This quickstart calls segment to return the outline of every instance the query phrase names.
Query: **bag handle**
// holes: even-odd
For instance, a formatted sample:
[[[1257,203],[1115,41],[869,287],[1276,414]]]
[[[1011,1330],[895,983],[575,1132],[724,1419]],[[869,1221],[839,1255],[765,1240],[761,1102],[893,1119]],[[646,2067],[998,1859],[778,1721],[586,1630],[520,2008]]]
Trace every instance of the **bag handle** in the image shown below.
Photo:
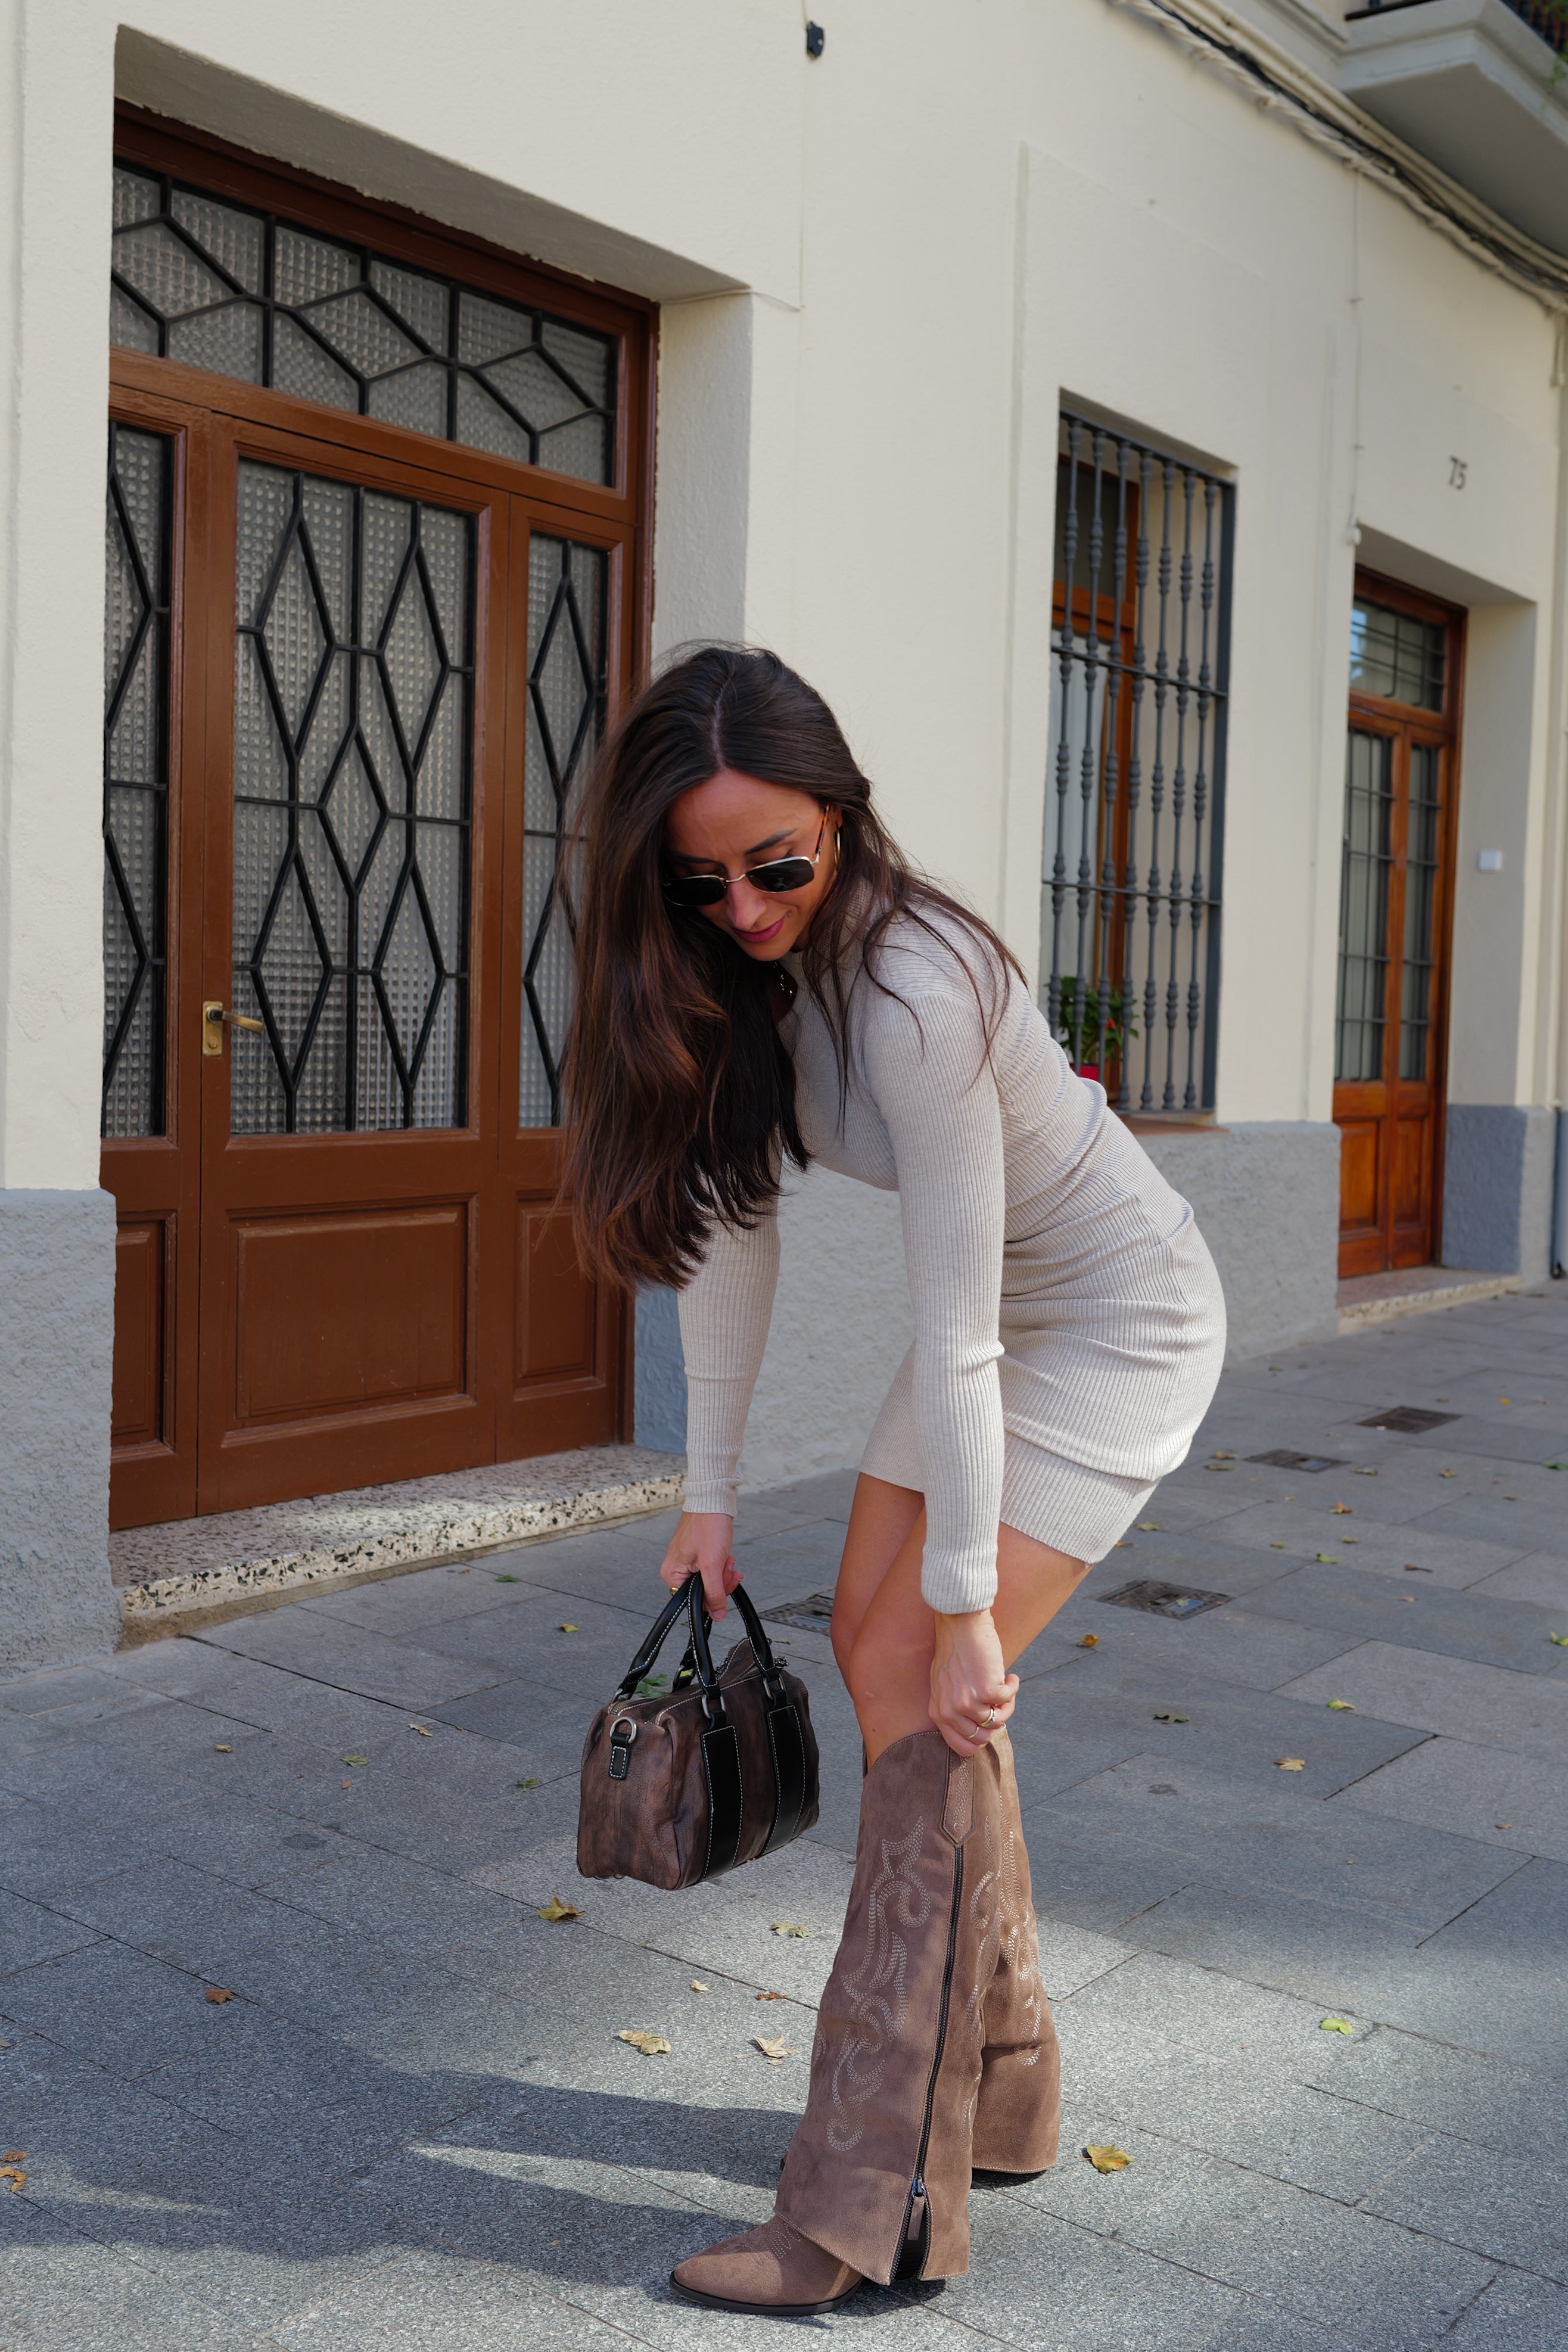
[[[706,1608],[701,1576],[694,1571],[671,1595],[621,1680],[615,1696],[623,1702],[634,1696],[637,1685],[654,1664],[672,1627],[684,1612],[689,1620],[689,1643],[676,1682],[694,1676],[705,1698],[705,1711],[712,1720],[714,1706],[723,1713],[709,1639],[712,1622]],[[742,1584],[738,1584],[731,1594],[769,1695],[776,1699],[782,1687],[779,1668],[763,1624]]]

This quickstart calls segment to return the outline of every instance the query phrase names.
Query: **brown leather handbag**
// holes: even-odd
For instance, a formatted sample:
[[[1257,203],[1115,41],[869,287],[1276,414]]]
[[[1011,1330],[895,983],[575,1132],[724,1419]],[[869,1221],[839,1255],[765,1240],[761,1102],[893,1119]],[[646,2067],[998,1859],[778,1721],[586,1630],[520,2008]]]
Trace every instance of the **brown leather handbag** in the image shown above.
[[[700,1577],[693,1575],[672,1597],[641,1646],[611,1700],[598,1711],[587,1734],[582,1763],[576,1866],[587,1877],[627,1876],[666,1889],[689,1886],[774,1851],[814,1825],[819,1811],[818,1755],[805,1684],[776,1661],[763,1623],[742,1587],[731,1593],[747,1634],[714,1670]],[[689,1621],[689,1646],[669,1692],[640,1698],[636,1695],[679,1617]]]

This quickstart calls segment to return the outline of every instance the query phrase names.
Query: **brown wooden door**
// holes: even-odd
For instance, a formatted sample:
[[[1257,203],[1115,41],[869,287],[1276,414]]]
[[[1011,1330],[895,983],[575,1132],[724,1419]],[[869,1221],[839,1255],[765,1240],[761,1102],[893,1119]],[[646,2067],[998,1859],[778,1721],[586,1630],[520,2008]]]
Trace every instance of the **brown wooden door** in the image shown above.
[[[1333,1114],[1342,1133],[1340,1273],[1346,1276],[1427,1264],[1436,1254],[1442,1148],[1443,1077],[1450,923],[1460,631],[1456,614],[1370,575],[1358,575],[1345,781]]]
[[[438,408],[422,431],[205,371],[147,349],[114,352],[106,622],[106,1062],[103,1177],[121,1208],[110,1520],[120,1527],[503,1460],[621,1435],[629,1369],[625,1306],[584,1279],[559,1202],[559,1057],[568,1015],[576,803],[594,743],[626,685],[646,622],[646,535],[641,503],[649,353],[644,321],[591,295],[579,307],[598,335],[622,331],[612,480],[566,479],[507,440],[440,439]],[[311,195],[374,278],[377,243],[525,301],[506,265]],[[489,434],[482,366],[456,341],[447,420]],[[279,182],[216,151],[195,158],[228,201],[279,202]],[[163,181],[165,215],[208,236],[212,216]],[[178,149],[150,130],[135,160]]]
[[[503,1303],[484,1272],[497,1206],[496,1024],[481,1009],[498,1002],[509,499],[467,478],[457,452],[418,467],[334,442],[215,421],[209,609],[232,612],[232,628],[209,630],[209,741],[208,785],[202,1000],[185,1010],[203,1041],[201,1505],[210,1509],[477,1464],[495,1457],[494,1339],[484,1328]],[[249,1030],[203,1017],[212,1003],[262,1025]]]

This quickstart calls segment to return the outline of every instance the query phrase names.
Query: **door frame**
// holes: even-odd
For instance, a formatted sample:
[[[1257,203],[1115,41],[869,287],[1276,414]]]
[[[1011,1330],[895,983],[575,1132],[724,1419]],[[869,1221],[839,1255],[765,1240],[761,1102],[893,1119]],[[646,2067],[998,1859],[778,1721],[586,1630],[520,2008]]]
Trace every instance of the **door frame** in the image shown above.
[[[503,984],[513,965],[511,898],[521,892],[522,740],[513,733],[514,667],[527,668],[526,600],[514,595],[516,541],[526,573],[526,523],[617,550],[610,563],[607,682],[611,715],[647,672],[651,625],[653,467],[658,312],[650,301],[598,287],[307,173],[272,165],[229,143],[121,104],[115,109],[115,156],[317,230],[617,335],[618,357],[614,482],[598,485],[184,364],[110,346],[110,416],[170,436],[173,446],[164,1134],[104,1141],[104,1181],[121,1202],[163,1217],[163,1411],[157,1439],[111,1450],[112,1525],[132,1525],[243,1505],[244,1496],[209,1499],[197,1471],[197,1422],[210,1423],[197,1340],[203,1273],[201,1181],[204,1076],[198,1023],[185,1017],[208,994],[228,1001],[229,969],[209,988],[217,962],[203,909],[214,852],[203,817],[211,753],[227,772],[232,748],[208,740],[226,698],[208,708],[205,682],[233,655],[209,586],[234,561],[216,534],[232,502],[214,476],[222,443],[234,454],[310,467],[312,447],[329,472],[423,474],[432,499],[460,506],[482,493],[500,522],[490,552],[507,633],[489,646],[489,719],[500,734],[495,764],[498,806],[481,840],[478,741],[472,840],[470,1003],[478,1010],[484,971],[501,995],[489,1024],[470,1020],[468,1135],[494,1125],[499,1160],[483,1182],[491,1218],[521,1143],[554,1186],[559,1130],[516,1130],[518,1022]],[[475,1378],[494,1402],[488,1462],[516,1458],[509,1276],[495,1302],[474,1301]],[[612,1396],[615,1435],[627,1436],[633,1389],[631,1299],[601,1298],[597,1341]],[[486,856],[506,871],[500,911],[487,923],[479,871]],[[410,1139],[390,1134],[337,1138],[370,1163]],[[533,1452],[585,1441],[546,1430]]]
[[[1358,716],[1370,722],[1372,730],[1395,738],[1395,759],[1403,763],[1403,821],[1396,855],[1398,908],[1403,915],[1406,880],[1405,848],[1408,821],[1408,760],[1411,744],[1419,740],[1438,748],[1445,778],[1433,915],[1433,958],[1436,975],[1431,1014],[1431,1114],[1433,1133],[1428,1263],[1440,1263],[1447,1105],[1447,1070],[1452,971],[1452,935],[1458,821],[1467,615],[1465,610],[1364,567],[1356,566],[1352,593],[1444,629],[1445,637],[1443,708],[1437,712],[1352,687],[1348,694],[1347,733]],[[1394,1062],[1396,1076],[1379,1083],[1397,1085],[1403,955],[1389,958],[1384,997],[1384,1063]],[[1390,1235],[1393,1220],[1386,1195],[1394,1172],[1386,1154],[1380,1172],[1379,1235]],[[1343,1241],[1339,1244],[1341,1278],[1346,1278]]]

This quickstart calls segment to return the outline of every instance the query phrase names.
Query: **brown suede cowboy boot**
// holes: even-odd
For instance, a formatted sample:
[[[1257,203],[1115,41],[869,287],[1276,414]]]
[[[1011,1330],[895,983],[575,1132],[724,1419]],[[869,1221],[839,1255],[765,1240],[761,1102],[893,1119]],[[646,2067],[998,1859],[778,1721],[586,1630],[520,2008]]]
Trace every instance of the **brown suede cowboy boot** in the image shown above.
[[[856,1869],[843,1938],[819,2009],[807,2106],[784,2162],[773,2221],[682,2263],[671,2276],[676,2287],[710,2302],[781,2315],[826,2308],[865,2278],[955,2276],[967,2267],[971,2126],[981,2085],[984,2003],[1002,1950],[1005,1822],[1000,1765],[989,1749],[961,1760],[933,1729],[900,1739],[874,1763],[864,1783]],[[758,2293],[761,2268],[777,2265],[766,2294]],[[788,2240],[774,2240],[778,2223],[788,2224]]]
[[[1003,1730],[991,1740],[1002,1783],[1000,1953],[984,2002],[983,2072],[973,2129],[973,2162],[976,2179],[985,2173],[999,2187],[1009,2178],[1033,2177],[1057,2161],[1060,2113],[1060,2056],[1052,2014],[1039,1975],[1037,1932],[1010,1742]]]

